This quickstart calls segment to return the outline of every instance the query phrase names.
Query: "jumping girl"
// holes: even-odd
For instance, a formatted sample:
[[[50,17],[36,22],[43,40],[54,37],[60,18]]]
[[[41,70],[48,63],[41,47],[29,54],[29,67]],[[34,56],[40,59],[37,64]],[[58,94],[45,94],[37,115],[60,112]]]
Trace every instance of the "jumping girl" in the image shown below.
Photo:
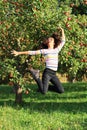
[[[61,38],[58,33],[53,33],[52,36],[46,39],[43,44],[45,46],[44,50],[43,48],[38,50],[32,51],[22,51],[20,52],[13,50],[12,53],[13,54],[16,56],[24,54],[27,55],[36,55],[40,54],[44,55],[45,59],[46,67],[44,70],[43,74],[42,75],[42,81],[39,76],[39,71],[37,71],[32,68],[31,67],[30,72],[37,83],[38,85],[39,91],[44,94],[46,94],[47,90],[48,92],[49,86],[49,81],[54,85],[50,87],[52,88],[51,89],[59,93],[63,93],[64,91],[64,87],[63,89],[62,85],[59,80],[57,76],[56,77],[56,73],[58,68],[58,55],[65,43],[65,36],[64,31],[61,27],[59,30],[61,31]]]

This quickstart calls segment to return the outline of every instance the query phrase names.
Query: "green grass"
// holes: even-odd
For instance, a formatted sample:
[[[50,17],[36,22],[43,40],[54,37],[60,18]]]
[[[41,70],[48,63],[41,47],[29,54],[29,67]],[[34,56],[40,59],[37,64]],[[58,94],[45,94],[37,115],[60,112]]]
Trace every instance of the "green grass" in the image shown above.
[[[24,103],[20,106],[15,104],[14,102],[15,96],[13,92],[12,91],[12,87],[5,85],[0,85],[0,130],[87,130],[87,83],[64,83],[63,85],[65,89],[65,93],[61,94],[58,94],[54,92],[49,92],[45,95],[39,94],[41,93],[36,92],[37,88],[37,86],[36,85],[32,85],[28,86],[30,87],[32,91],[27,95],[23,94]]]

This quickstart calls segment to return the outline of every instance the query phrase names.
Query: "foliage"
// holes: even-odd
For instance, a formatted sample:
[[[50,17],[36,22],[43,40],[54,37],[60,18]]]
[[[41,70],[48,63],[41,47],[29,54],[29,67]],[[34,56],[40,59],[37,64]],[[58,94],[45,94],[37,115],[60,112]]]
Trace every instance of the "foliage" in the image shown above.
[[[68,72],[69,79],[70,77],[72,81],[73,77],[74,78],[80,79],[81,81],[82,75],[81,75],[83,72],[83,75],[86,74],[87,57],[86,53],[87,41],[87,32],[86,34],[87,28],[86,29],[87,24],[84,14],[83,16],[79,15],[78,17],[74,16],[70,16],[70,14],[67,18],[67,20],[65,22],[66,29],[68,30],[66,34],[66,45],[61,53],[60,58],[61,61],[60,62],[61,71],[63,66],[65,68],[65,72]],[[81,21],[83,22],[80,22]],[[64,70],[63,71],[64,73]]]
[[[0,31],[1,29],[0,38],[0,79],[3,80],[7,78],[8,76],[8,81],[10,80],[14,82],[16,82],[22,85],[23,85],[23,81],[25,84],[25,79],[24,77],[26,73],[26,68],[28,68],[31,66],[43,69],[43,61],[40,60],[40,56],[21,56],[15,57],[11,54],[11,50],[14,49],[18,51],[29,50],[34,50],[40,47],[42,41],[43,41],[44,37],[46,37],[50,36],[53,32],[57,30],[57,27],[61,26],[64,28],[66,36],[66,44],[62,50],[60,54],[59,69],[60,72],[64,73],[66,72],[71,81],[74,77],[81,80],[82,76],[86,73],[86,66],[87,58],[86,60],[87,32],[87,19],[86,15],[82,15],[78,14],[76,17],[72,12],[72,8],[69,0],[65,1],[49,0],[18,0],[13,1],[9,0],[1,0],[0,3],[1,14],[0,25]],[[76,4],[80,3],[79,2],[75,3],[75,1],[72,1]],[[42,61],[42,65],[40,64]]]

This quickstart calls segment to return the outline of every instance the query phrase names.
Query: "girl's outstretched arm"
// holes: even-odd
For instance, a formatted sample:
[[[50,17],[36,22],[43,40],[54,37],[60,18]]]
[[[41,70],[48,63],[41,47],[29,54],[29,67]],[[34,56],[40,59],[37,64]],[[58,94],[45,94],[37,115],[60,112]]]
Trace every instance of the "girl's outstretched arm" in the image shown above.
[[[19,51],[21,52],[14,50],[12,50],[11,53],[12,54],[15,56],[22,55],[34,55],[41,54],[41,51],[40,50],[32,51]]]

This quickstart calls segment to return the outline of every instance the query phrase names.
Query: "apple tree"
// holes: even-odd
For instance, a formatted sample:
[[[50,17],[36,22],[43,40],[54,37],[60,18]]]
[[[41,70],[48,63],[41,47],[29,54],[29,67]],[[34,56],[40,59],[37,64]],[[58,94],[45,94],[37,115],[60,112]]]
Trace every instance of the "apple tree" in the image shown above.
[[[0,77],[1,83],[5,82],[4,81],[9,82],[9,84],[15,86],[16,99],[16,102],[21,102],[22,91],[25,87],[26,75],[29,76],[27,72],[29,71],[27,71],[30,66],[34,66],[35,68],[39,68],[40,66],[40,56],[24,56],[26,55],[15,57],[12,55],[11,54],[11,50],[14,49],[18,51],[29,50],[33,49],[37,49],[40,45],[44,37],[51,35],[58,25],[58,23],[56,26],[56,22],[58,21],[57,7],[57,3],[59,2],[52,0],[53,1],[48,0],[48,2],[45,0],[35,0],[37,1],[31,0],[32,1],[24,0],[18,0],[14,1],[8,0],[2,0],[1,2],[0,0],[1,15],[0,28],[1,32],[0,37],[0,61],[0,72],[1,70]],[[29,80],[30,82],[30,79],[31,78],[27,77]]]
[[[64,28],[66,37],[66,43],[60,54],[59,59],[60,59],[58,72],[62,73],[66,73],[69,80],[69,81],[78,80],[82,80],[82,79],[86,72],[87,61],[86,57],[87,57],[86,53],[87,41],[87,18],[86,14],[79,14],[79,12],[76,16],[72,11],[73,5],[77,4],[78,7],[80,5],[79,0],[70,2],[70,0],[63,1],[55,0],[5,0],[1,0],[0,3],[0,17],[1,15],[0,24],[0,29],[1,33],[0,34],[0,81],[1,83],[5,82],[11,84],[9,85],[15,86],[16,99],[16,102],[21,102],[22,98],[22,93],[26,87],[26,82],[31,82],[31,80],[30,76],[28,72],[28,69],[32,66],[36,68],[41,68],[42,71],[43,69],[43,61],[41,61],[41,56],[27,56],[23,55],[21,56],[15,57],[11,55],[11,51],[14,49],[18,51],[33,50],[40,48],[42,42],[44,38],[50,36],[55,31],[57,31],[57,28],[60,26]]]
[[[78,80],[83,81],[81,80],[85,77],[83,76],[87,76],[87,69],[86,71],[87,67],[86,68],[87,64],[87,47],[86,49],[87,45],[87,17],[85,13],[81,14],[80,15],[79,11],[77,15],[74,14],[74,11],[72,15],[72,7],[76,4],[74,3],[70,3],[70,4],[68,3],[67,5],[63,4],[60,6],[64,9],[63,10],[61,13],[63,14],[62,17],[63,26],[65,26],[66,32],[66,45],[64,47],[63,51],[61,52],[60,59],[59,68],[60,66],[60,72],[67,73],[67,78],[68,76],[69,81],[73,81],[77,80],[78,82]],[[79,7],[80,2],[79,4],[78,2],[77,7]],[[86,7],[87,9],[87,5],[85,5]]]

